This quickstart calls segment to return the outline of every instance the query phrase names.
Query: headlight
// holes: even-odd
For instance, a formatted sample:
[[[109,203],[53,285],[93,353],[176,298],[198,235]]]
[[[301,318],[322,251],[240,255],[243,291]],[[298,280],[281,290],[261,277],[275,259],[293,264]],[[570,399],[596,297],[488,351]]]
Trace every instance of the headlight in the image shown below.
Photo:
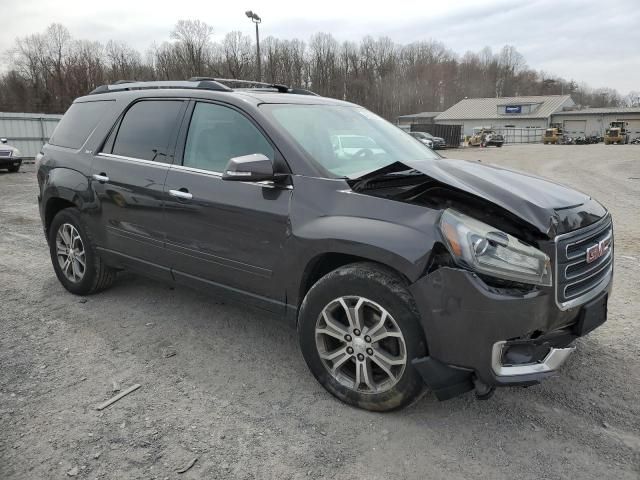
[[[508,234],[456,211],[448,208],[443,214],[440,221],[440,228],[450,252],[458,264],[483,274],[528,284],[551,286],[552,282],[550,259],[544,252],[523,243],[516,238]]]
[[[13,149],[12,157],[17,158],[21,158],[21,152],[16,148]]]

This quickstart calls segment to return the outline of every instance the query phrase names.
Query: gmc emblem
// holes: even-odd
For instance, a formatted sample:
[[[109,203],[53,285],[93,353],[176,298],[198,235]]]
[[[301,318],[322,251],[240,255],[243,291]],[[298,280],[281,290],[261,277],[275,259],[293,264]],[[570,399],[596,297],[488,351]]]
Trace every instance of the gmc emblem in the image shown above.
[[[597,244],[590,247],[586,250],[586,262],[591,263],[606,254],[610,246],[611,240],[612,239],[608,238],[601,241]]]

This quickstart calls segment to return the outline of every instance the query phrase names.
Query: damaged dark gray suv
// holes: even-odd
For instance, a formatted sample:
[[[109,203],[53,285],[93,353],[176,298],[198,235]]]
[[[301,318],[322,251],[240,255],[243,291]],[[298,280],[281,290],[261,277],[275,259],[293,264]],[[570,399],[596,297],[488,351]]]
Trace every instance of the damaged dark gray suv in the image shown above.
[[[65,289],[83,296],[109,287],[121,268],[200,289],[288,318],[297,325],[302,353],[313,375],[331,394],[352,405],[379,412],[403,407],[419,396],[425,384],[441,401],[474,389],[479,398],[487,398],[497,386],[533,385],[558,370],[573,350],[571,342],[605,322],[613,269],[613,226],[608,210],[587,195],[537,177],[474,162],[443,159],[394,126],[361,107],[283,86],[213,79],[199,78],[178,82],[120,83],[101,87],[72,104],[37,160],[40,211],[55,273]]]

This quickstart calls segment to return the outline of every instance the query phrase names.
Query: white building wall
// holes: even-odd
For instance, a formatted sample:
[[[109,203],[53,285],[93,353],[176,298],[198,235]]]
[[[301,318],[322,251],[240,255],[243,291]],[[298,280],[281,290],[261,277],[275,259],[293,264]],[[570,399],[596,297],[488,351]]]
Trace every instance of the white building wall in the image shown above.
[[[592,114],[572,115],[568,114],[560,115],[552,115],[551,122],[565,124],[565,121],[585,121],[585,135],[604,135],[606,129],[612,121],[627,121],[629,124],[630,137],[633,139],[640,136],[640,114],[630,114]]]

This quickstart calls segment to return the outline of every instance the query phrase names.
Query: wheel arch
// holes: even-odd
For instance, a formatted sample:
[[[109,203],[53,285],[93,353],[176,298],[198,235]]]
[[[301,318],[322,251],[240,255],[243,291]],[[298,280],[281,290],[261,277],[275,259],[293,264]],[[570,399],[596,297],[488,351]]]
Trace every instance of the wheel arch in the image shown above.
[[[56,214],[64,209],[74,207],[81,209],[86,204],[90,194],[89,183],[85,175],[75,170],[64,168],[53,168],[48,173],[42,196],[43,200],[43,219],[45,232],[48,232],[52,221]]]
[[[61,211],[68,208],[76,207],[76,204],[66,199],[59,197],[53,197],[48,200],[45,207],[44,221],[45,225],[44,225],[46,233],[48,234],[50,226],[54,217]]]
[[[296,303],[298,310],[304,298],[313,285],[324,276],[333,271],[344,266],[356,263],[368,263],[380,266],[388,270],[399,277],[410,285],[411,282],[407,276],[399,270],[393,266],[382,262],[376,259],[354,254],[334,251],[321,253],[309,259],[303,271],[299,285],[298,296]]]

